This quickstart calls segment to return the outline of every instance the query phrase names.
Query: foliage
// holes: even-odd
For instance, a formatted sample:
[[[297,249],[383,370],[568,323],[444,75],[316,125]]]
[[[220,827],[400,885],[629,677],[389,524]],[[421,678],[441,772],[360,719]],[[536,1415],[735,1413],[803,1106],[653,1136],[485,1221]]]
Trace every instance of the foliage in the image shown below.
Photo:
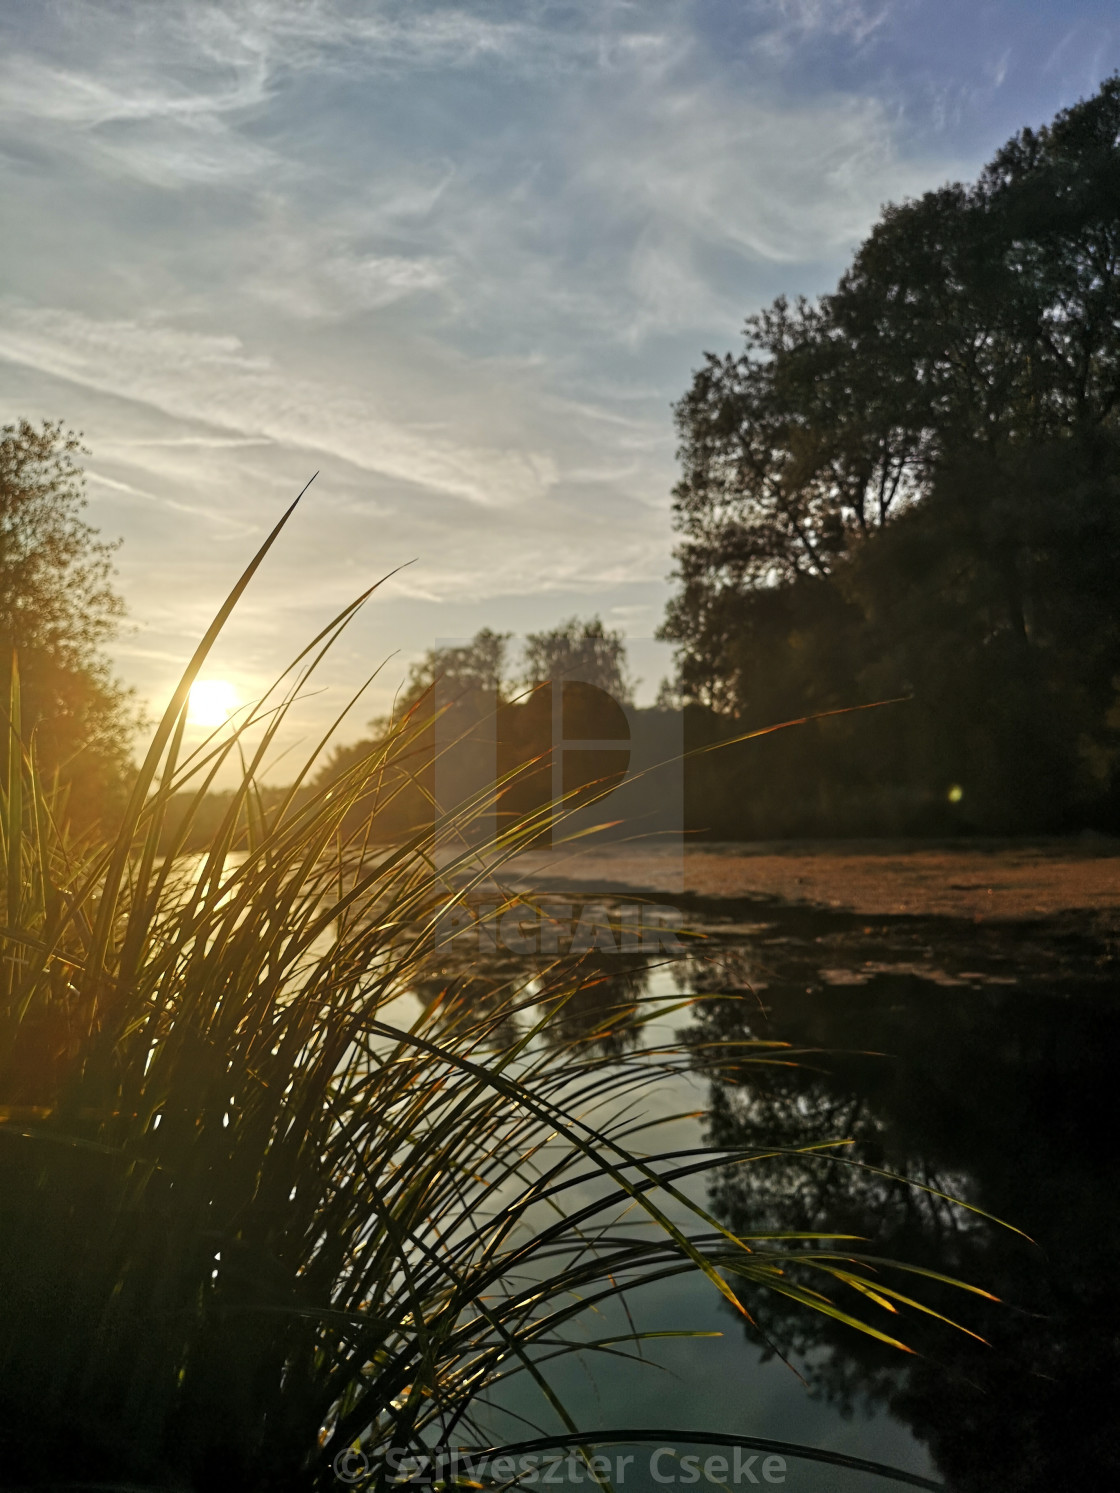
[[[133,728],[126,695],[112,678],[102,650],[115,631],[124,608],[111,587],[113,545],[103,542],[82,517],[84,480],[76,458],[83,450],[78,436],[49,421],[38,429],[25,420],[0,428],[0,687],[7,698],[13,650],[19,657],[25,729],[35,730],[42,766],[71,785],[70,814],[86,824],[113,808],[128,770],[128,750]]]
[[[411,667],[407,684],[396,704],[396,714],[404,714],[441,681],[441,691],[449,700],[476,691],[501,696],[507,683],[507,654],[510,635],[483,628],[467,644],[440,646],[427,650],[422,659]]]
[[[680,590],[670,607],[663,634],[678,644],[682,688],[689,699],[752,724],[887,696],[913,695],[914,708],[895,712],[884,743],[839,730],[811,767],[835,788],[862,777],[866,750],[882,751],[880,776],[922,808],[961,786],[970,825],[993,829],[1060,827],[1104,804],[1115,781],[1119,742],[1110,719],[1120,680],[1120,630],[1113,599],[1120,549],[1120,76],[1092,98],[1008,142],[973,186],[949,186],[887,209],[834,292],[813,305],[780,300],[747,322],[747,350],[740,358],[709,356],[677,410],[684,472],[675,496]]]
[[[627,670],[624,639],[619,631],[606,630],[599,616],[583,619],[573,616],[550,630],[527,635],[524,653],[524,684],[531,689],[549,681],[570,679],[603,691],[621,704],[631,704],[634,689]]]
[[[182,759],[187,693],[224,621],[279,532],[278,524],[219,612],[158,723],[116,838],[81,849],[67,842],[30,745],[21,744],[18,678],[11,693],[9,773],[1,795],[5,913],[0,952],[0,1451],[8,1478],[78,1478],[246,1488],[333,1487],[332,1459],[359,1443],[376,1480],[388,1450],[487,1440],[487,1399],[510,1375],[524,1374],[539,1388],[543,1415],[567,1438],[577,1429],[549,1386],[549,1360],[579,1350],[627,1357],[639,1350],[632,1325],[579,1338],[574,1327],[644,1285],[693,1270],[736,1307],[741,1293],[790,1289],[784,1273],[809,1242],[794,1234],[723,1230],[687,1192],[689,1179],[729,1153],[649,1154],[631,1104],[663,1074],[689,1062],[684,1047],[603,1041],[612,1027],[653,1014],[635,986],[612,998],[616,1014],[566,1038],[562,1015],[587,989],[581,978],[515,977],[477,1003],[444,957],[440,928],[450,903],[482,887],[501,894],[500,865],[537,831],[533,819],[510,827],[495,844],[435,863],[437,845],[479,802],[449,810],[411,840],[386,851],[346,826],[352,805],[375,789],[389,752],[407,746],[409,722],[328,787],[303,793],[311,764],[278,803],[264,804],[255,784],[289,704],[364,598],[345,609],[303,652],[252,722]],[[205,856],[158,855],[169,804],[188,791],[200,805],[216,773],[244,752],[244,771]],[[837,1239],[831,1262],[815,1247],[818,1273],[863,1311],[861,1256]],[[190,834],[191,812],[178,816],[179,844]],[[821,1293],[820,1310],[843,1311]]]

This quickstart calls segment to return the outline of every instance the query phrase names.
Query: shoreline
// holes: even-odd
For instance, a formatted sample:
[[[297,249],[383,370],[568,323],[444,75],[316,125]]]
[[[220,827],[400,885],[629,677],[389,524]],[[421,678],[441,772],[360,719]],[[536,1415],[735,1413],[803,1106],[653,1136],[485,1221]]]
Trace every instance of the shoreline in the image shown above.
[[[944,917],[976,922],[1033,921],[1077,912],[1109,926],[1120,926],[1120,841],[1096,835],[1071,839],[1013,841],[884,841],[696,842],[683,848],[672,844],[606,844],[548,855],[525,853],[508,867],[515,878],[539,883],[543,876],[571,887],[581,883],[589,890],[703,898],[708,901],[753,899],[867,916]]]

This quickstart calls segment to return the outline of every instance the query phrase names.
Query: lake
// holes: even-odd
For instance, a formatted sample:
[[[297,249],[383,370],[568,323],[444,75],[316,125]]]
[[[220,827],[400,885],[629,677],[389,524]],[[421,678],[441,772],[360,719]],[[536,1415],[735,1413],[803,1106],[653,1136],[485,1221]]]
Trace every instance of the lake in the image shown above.
[[[682,1277],[633,1298],[634,1321],[645,1330],[698,1329],[721,1337],[654,1341],[645,1362],[583,1359],[554,1376],[580,1428],[667,1427],[757,1435],[866,1457],[965,1491],[1083,1489],[1120,1485],[1114,1398],[1120,1364],[1120,1289],[1114,1257],[1118,1226],[1113,1099],[1120,1032],[1112,935],[1076,914],[1010,922],[829,912],[764,900],[692,897],[681,904],[699,937],[673,962],[630,959],[611,976],[609,962],[583,1019],[595,1023],[594,1002],[702,992],[702,1004],[663,1020],[696,1046],[692,1075],[668,1078],[655,1092],[661,1114],[703,1113],[674,1122],[657,1146],[709,1144],[783,1153],[711,1174],[698,1189],[717,1218],[732,1230],[799,1229],[858,1235],[864,1251],[963,1279],[1000,1298],[999,1303],[887,1269],[882,1280],[967,1327],[987,1343],[906,1308],[896,1317],[869,1304],[863,1314],[916,1351],[905,1354],[773,1293],[744,1295],[750,1326],[701,1278]],[[891,1487],[878,1476],[789,1459],[783,1486],[809,1493]],[[777,1063],[746,1059],[731,1074],[706,1072],[705,1042],[788,1041]],[[539,1400],[517,1380],[502,1403],[539,1420]],[[650,1487],[648,1447],[628,1473],[625,1487]],[[509,1414],[495,1423],[507,1440],[531,1434]],[[928,1190],[902,1185],[886,1174],[904,1175]],[[810,1155],[803,1148],[848,1141]]]

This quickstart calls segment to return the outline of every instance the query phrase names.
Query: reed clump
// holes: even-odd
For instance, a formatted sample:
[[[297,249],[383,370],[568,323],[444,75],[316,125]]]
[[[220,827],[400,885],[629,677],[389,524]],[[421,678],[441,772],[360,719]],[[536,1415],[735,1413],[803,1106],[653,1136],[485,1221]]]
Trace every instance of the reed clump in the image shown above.
[[[653,1155],[635,1149],[618,1101],[690,1061],[686,1047],[634,1054],[631,1044],[557,1038],[557,1016],[581,989],[580,976],[510,983],[481,1005],[443,971],[437,931],[442,910],[540,832],[532,817],[506,828],[498,842],[437,864],[436,841],[470,822],[480,805],[433,806],[433,826],[388,849],[353,827],[353,804],[374,801],[386,759],[407,757],[408,720],[328,788],[308,787],[318,747],[287,793],[265,805],[257,780],[288,709],[363,597],[312,642],[250,721],[184,754],[187,691],[233,606],[279,532],[278,525],[220,610],[157,726],[120,829],[107,842],[74,842],[19,720],[18,672],[14,671],[0,807],[4,900],[0,946],[0,1458],[8,1481],[129,1480],[155,1487],[334,1488],[336,1457],[359,1447],[373,1485],[388,1450],[487,1443],[486,1397],[514,1373],[536,1383],[545,1420],[569,1436],[577,1427],[549,1384],[549,1362],[572,1351],[630,1352],[635,1330],[597,1339],[572,1327],[592,1309],[680,1271],[700,1271],[738,1312],[744,1284],[798,1293],[836,1315],[843,1309],[790,1277],[796,1260],[857,1291],[873,1272],[839,1243],[798,1236],[739,1239],[721,1228],[686,1191],[691,1174],[736,1159],[725,1152]],[[187,861],[192,812],[232,761],[239,780],[207,851]],[[643,1020],[640,1000],[620,1020]]]

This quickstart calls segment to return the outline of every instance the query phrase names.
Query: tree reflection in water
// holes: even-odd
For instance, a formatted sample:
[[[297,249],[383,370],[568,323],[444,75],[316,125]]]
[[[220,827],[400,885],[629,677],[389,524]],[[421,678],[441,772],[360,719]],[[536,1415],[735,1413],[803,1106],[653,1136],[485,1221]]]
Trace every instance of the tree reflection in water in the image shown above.
[[[555,1006],[551,1019],[541,1030],[541,1039],[557,1046],[582,1041],[600,1057],[618,1056],[639,1044],[641,1001],[648,999],[649,961],[639,952],[614,953],[593,949],[576,956],[510,953],[493,940],[480,940],[473,933],[448,945],[440,968],[414,988],[421,1003],[444,998],[449,1010],[458,1011],[458,1019],[484,1020],[491,1014],[495,1049],[507,1047],[530,1025],[537,1025],[545,1006]]]
[[[872,1253],[915,1263],[980,1285],[1002,1299],[998,1306],[931,1288],[914,1295],[986,1337],[989,1349],[938,1322],[909,1320],[902,1335],[920,1356],[907,1358],[791,1300],[758,1292],[747,1303],[770,1347],[793,1359],[813,1389],[847,1411],[886,1407],[925,1441],[951,1487],[963,1490],[1097,1488],[1106,1472],[1120,1473],[1114,1406],[1120,1354],[1120,1286],[1113,1256],[1118,1222],[1112,1107],[1120,1024],[1109,968],[1091,941],[1035,928],[1024,956],[1021,931],[977,930],[935,924],[854,929],[851,920],[801,917],[776,935],[690,962],[678,972],[682,986],[734,994],[696,1008],[694,1038],[781,1038],[812,1052],[788,1067],[745,1065],[733,1079],[713,1077],[709,1140],[722,1147],[803,1147],[850,1138],[834,1155],[914,1179],[937,1192],[951,1194],[1028,1232],[1034,1244],[967,1211],[859,1166],[801,1155],[724,1169],[712,1189],[713,1210],[733,1231],[797,1227],[860,1235]],[[907,1292],[907,1281],[884,1271],[884,1280]]]
[[[907,1308],[881,1325],[916,1350],[910,1357],[772,1291],[744,1293],[760,1353],[788,1357],[814,1392],[848,1413],[885,1409],[926,1443],[949,1487],[967,1493],[1120,1487],[1114,1404],[1120,1364],[1120,1279],[1113,1258],[1120,1217],[1112,1137],[1120,1016],[1108,945],[1055,924],[1026,927],[887,920],[873,926],[847,916],[765,907],[764,922],[725,937],[713,907],[696,903],[690,913],[711,935],[702,955],[685,956],[672,972],[677,989],[713,997],[694,1008],[686,1036],[711,1084],[707,1140],[720,1147],[783,1151],[771,1159],[722,1169],[711,1188],[712,1212],[737,1234],[799,1229],[860,1236],[869,1243],[850,1247],[958,1277],[995,1294],[998,1304],[884,1269],[882,1280],[984,1337],[988,1345]],[[560,1014],[557,1037],[581,1037],[602,1057],[643,1041],[634,1017],[651,988],[651,969],[643,955],[595,952],[578,961],[584,983]],[[533,1021],[556,960],[467,950],[454,965],[478,1018],[494,1009],[496,1042],[510,1038],[509,1021]],[[756,1048],[737,1069],[710,1061],[716,1042],[777,1040],[791,1043],[791,1052],[763,1062]],[[997,1226],[936,1194],[959,1198],[1032,1236]],[[505,999],[512,988],[524,989],[524,1016],[510,1017]],[[824,1155],[789,1154],[843,1140]],[[909,1178],[929,1191],[890,1180],[883,1172]],[[758,919],[759,905],[745,904],[738,914]]]

